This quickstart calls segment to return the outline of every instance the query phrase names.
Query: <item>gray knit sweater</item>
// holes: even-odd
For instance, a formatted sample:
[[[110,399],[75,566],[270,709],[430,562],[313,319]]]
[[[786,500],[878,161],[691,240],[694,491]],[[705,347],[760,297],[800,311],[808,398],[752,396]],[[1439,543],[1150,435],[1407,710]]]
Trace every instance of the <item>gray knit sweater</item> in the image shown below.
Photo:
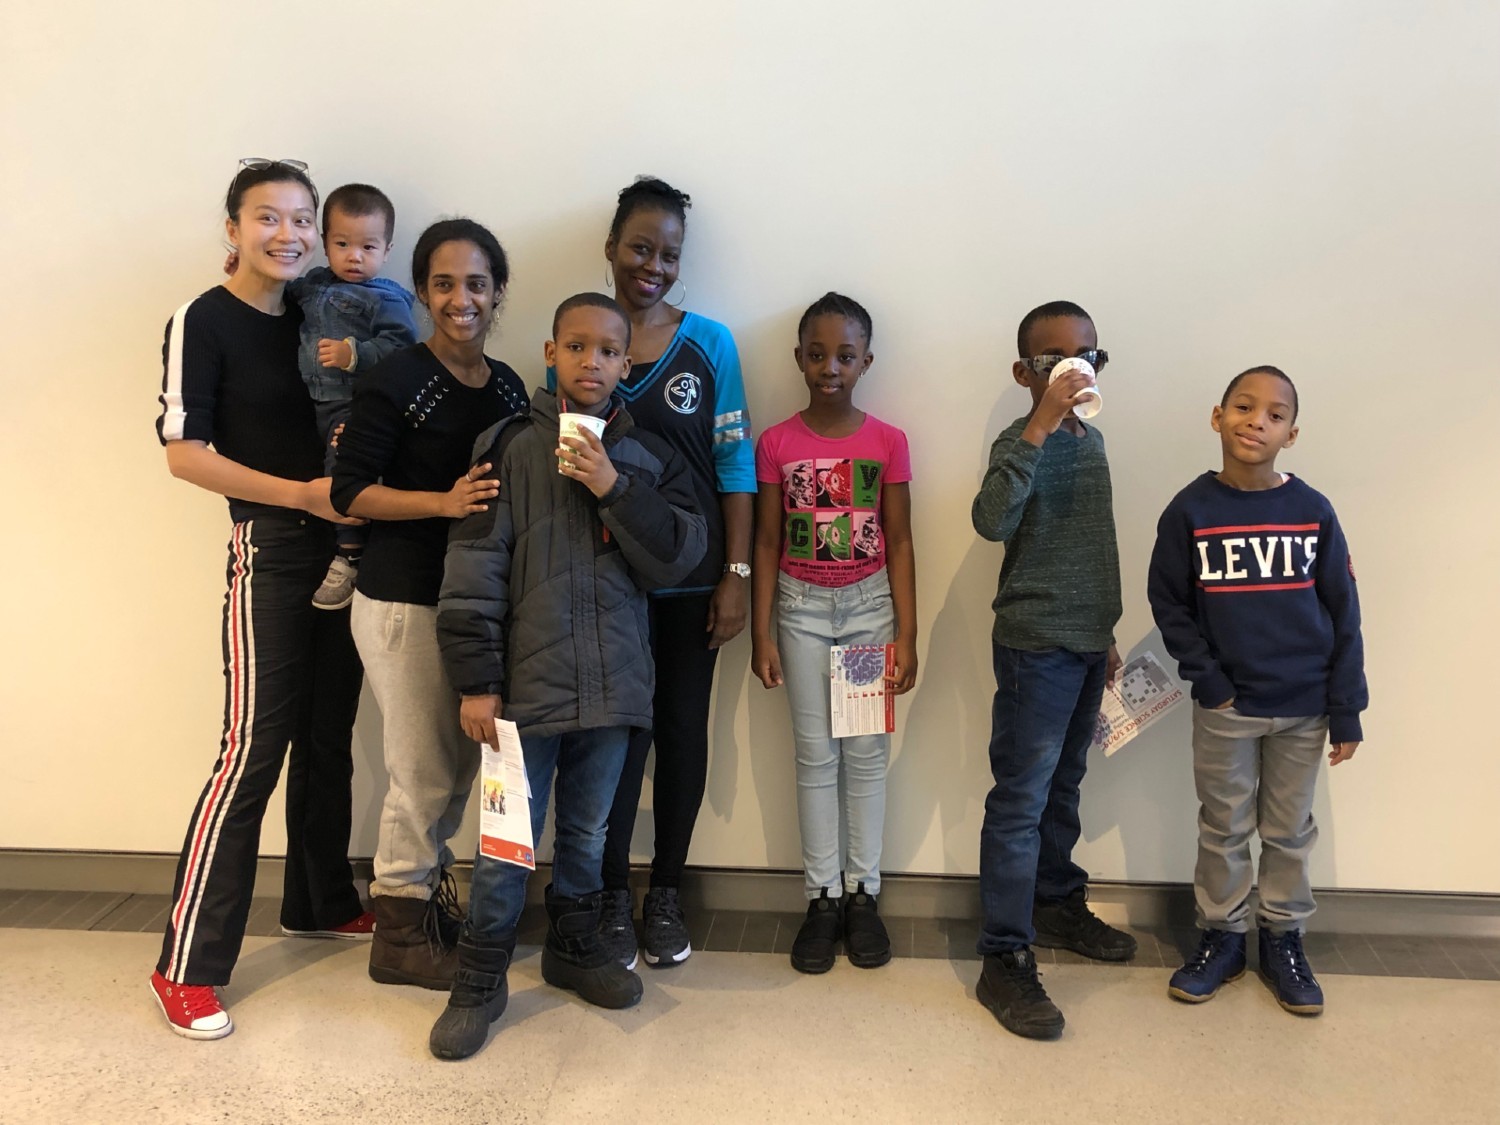
[[[1057,647],[1076,652],[1101,652],[1114,643],[1113,628],[1121,614],[1119,561],[1113,517],[1111,483],[1102,434],[1088,425],[1080,438],[1059,429],[1040,448],[1020,438],[1029,418],[1018,418],[994,441],[985,478],[971,509],[975,530],[985,539],[1007,544],[994,605],[996,616],[993,638],[1007,647],[1033,651]]]

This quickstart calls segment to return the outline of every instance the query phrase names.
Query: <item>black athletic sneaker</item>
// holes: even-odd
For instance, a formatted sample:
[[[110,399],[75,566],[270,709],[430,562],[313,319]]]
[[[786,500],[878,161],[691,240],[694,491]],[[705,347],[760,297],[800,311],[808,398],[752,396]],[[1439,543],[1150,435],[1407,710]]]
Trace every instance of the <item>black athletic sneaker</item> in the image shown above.
[[[603,891],[599,932],[600,941],[612,958],[628,970],[635,969],[638,959],[638,943],[633,917],[633,899],[629,889]]]
[[[843,924],[845,950],[851,964],[861,968],[871,968],[883,966],[891,960],[891,943],[885,926],[878,914],[877,896],[866,893],[862,881],[854,894],[846,894]]]
[[[990,1010],[1007,1030],[1019,1036],[1036,1039],[1058,1039],[1064,1028],[1064,1017],[1047,995],[1040,981],[1034,955],[1028,947],[1019,950],[984,955],[982,972],[977,988],[977,999]]]
[[[1065,899],[1051,903],[1035,902],[1033,916],[1034,944],[1042,947],[1067,949],[1092,959],[1113,962],[1128,961],[1137,953],[1137,942],[1131,935],[1110,926],[1094,915],[1087,905],[1087,888],[1080,888]]]
[[[659,887],[648,890],[643,903],[643,919],[645,958],[648,964],[657,967],[668,967],[685,961],[692,953],[689,935],[677,888]]]
[[[790,956],[793,967],[802,973],[817,974],[829,971],[834,965],[836,948],[841,934],[841,903],[839,898],[830,898],[825,887],[817,899],[811,901],[805,918],[793,943]]]

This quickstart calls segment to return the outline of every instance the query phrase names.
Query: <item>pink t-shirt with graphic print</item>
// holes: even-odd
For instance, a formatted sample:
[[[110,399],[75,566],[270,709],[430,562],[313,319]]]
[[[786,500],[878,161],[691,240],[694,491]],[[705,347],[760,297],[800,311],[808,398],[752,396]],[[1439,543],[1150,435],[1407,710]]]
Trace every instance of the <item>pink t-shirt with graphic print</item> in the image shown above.
[[[822,587],[843,587],[868,577],[885,566],[885,540],[879,519],[882,487],[911,480],[909,449],[905,432],[867,414],[859,429],[845,438],[829,438],[814,433],[798,414],[762,432],[756,446],[757,482],[781,485],[784,515],[780,569],[795,578]]]

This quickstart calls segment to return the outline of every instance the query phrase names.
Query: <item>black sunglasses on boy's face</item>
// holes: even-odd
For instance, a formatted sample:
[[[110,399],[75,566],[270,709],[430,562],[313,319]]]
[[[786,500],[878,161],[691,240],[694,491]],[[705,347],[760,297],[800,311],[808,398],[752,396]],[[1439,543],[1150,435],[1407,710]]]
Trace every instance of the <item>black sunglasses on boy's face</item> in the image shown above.
[[[1085,360],[1093,367],[1096,373],[1101,372],[1109,361],[1108,351],[1101,349],[1092,349],[1081,352],[1075,357],[1070,357],[1054,354],[1045,354],[1019,360],[1040,378],[1047,379],[1057,365],[1068,358],[1076,358]]]

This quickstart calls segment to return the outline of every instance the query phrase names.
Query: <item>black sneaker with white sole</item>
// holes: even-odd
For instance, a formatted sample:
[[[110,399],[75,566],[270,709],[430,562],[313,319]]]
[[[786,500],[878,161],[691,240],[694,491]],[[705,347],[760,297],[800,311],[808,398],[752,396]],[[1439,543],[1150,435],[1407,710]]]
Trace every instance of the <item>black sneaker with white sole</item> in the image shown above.
[[[687,960],[692,951],[688,930],[677,887],[654,887],[647,892],[643,904],[644,953],[647,963],[656,967],[669,967]]]
[[[633,917],[633,898],[629,889],[603,891],[599,930],[600,941],[612,958],[628,970],[634,970],[638,961],[638,943]]]

